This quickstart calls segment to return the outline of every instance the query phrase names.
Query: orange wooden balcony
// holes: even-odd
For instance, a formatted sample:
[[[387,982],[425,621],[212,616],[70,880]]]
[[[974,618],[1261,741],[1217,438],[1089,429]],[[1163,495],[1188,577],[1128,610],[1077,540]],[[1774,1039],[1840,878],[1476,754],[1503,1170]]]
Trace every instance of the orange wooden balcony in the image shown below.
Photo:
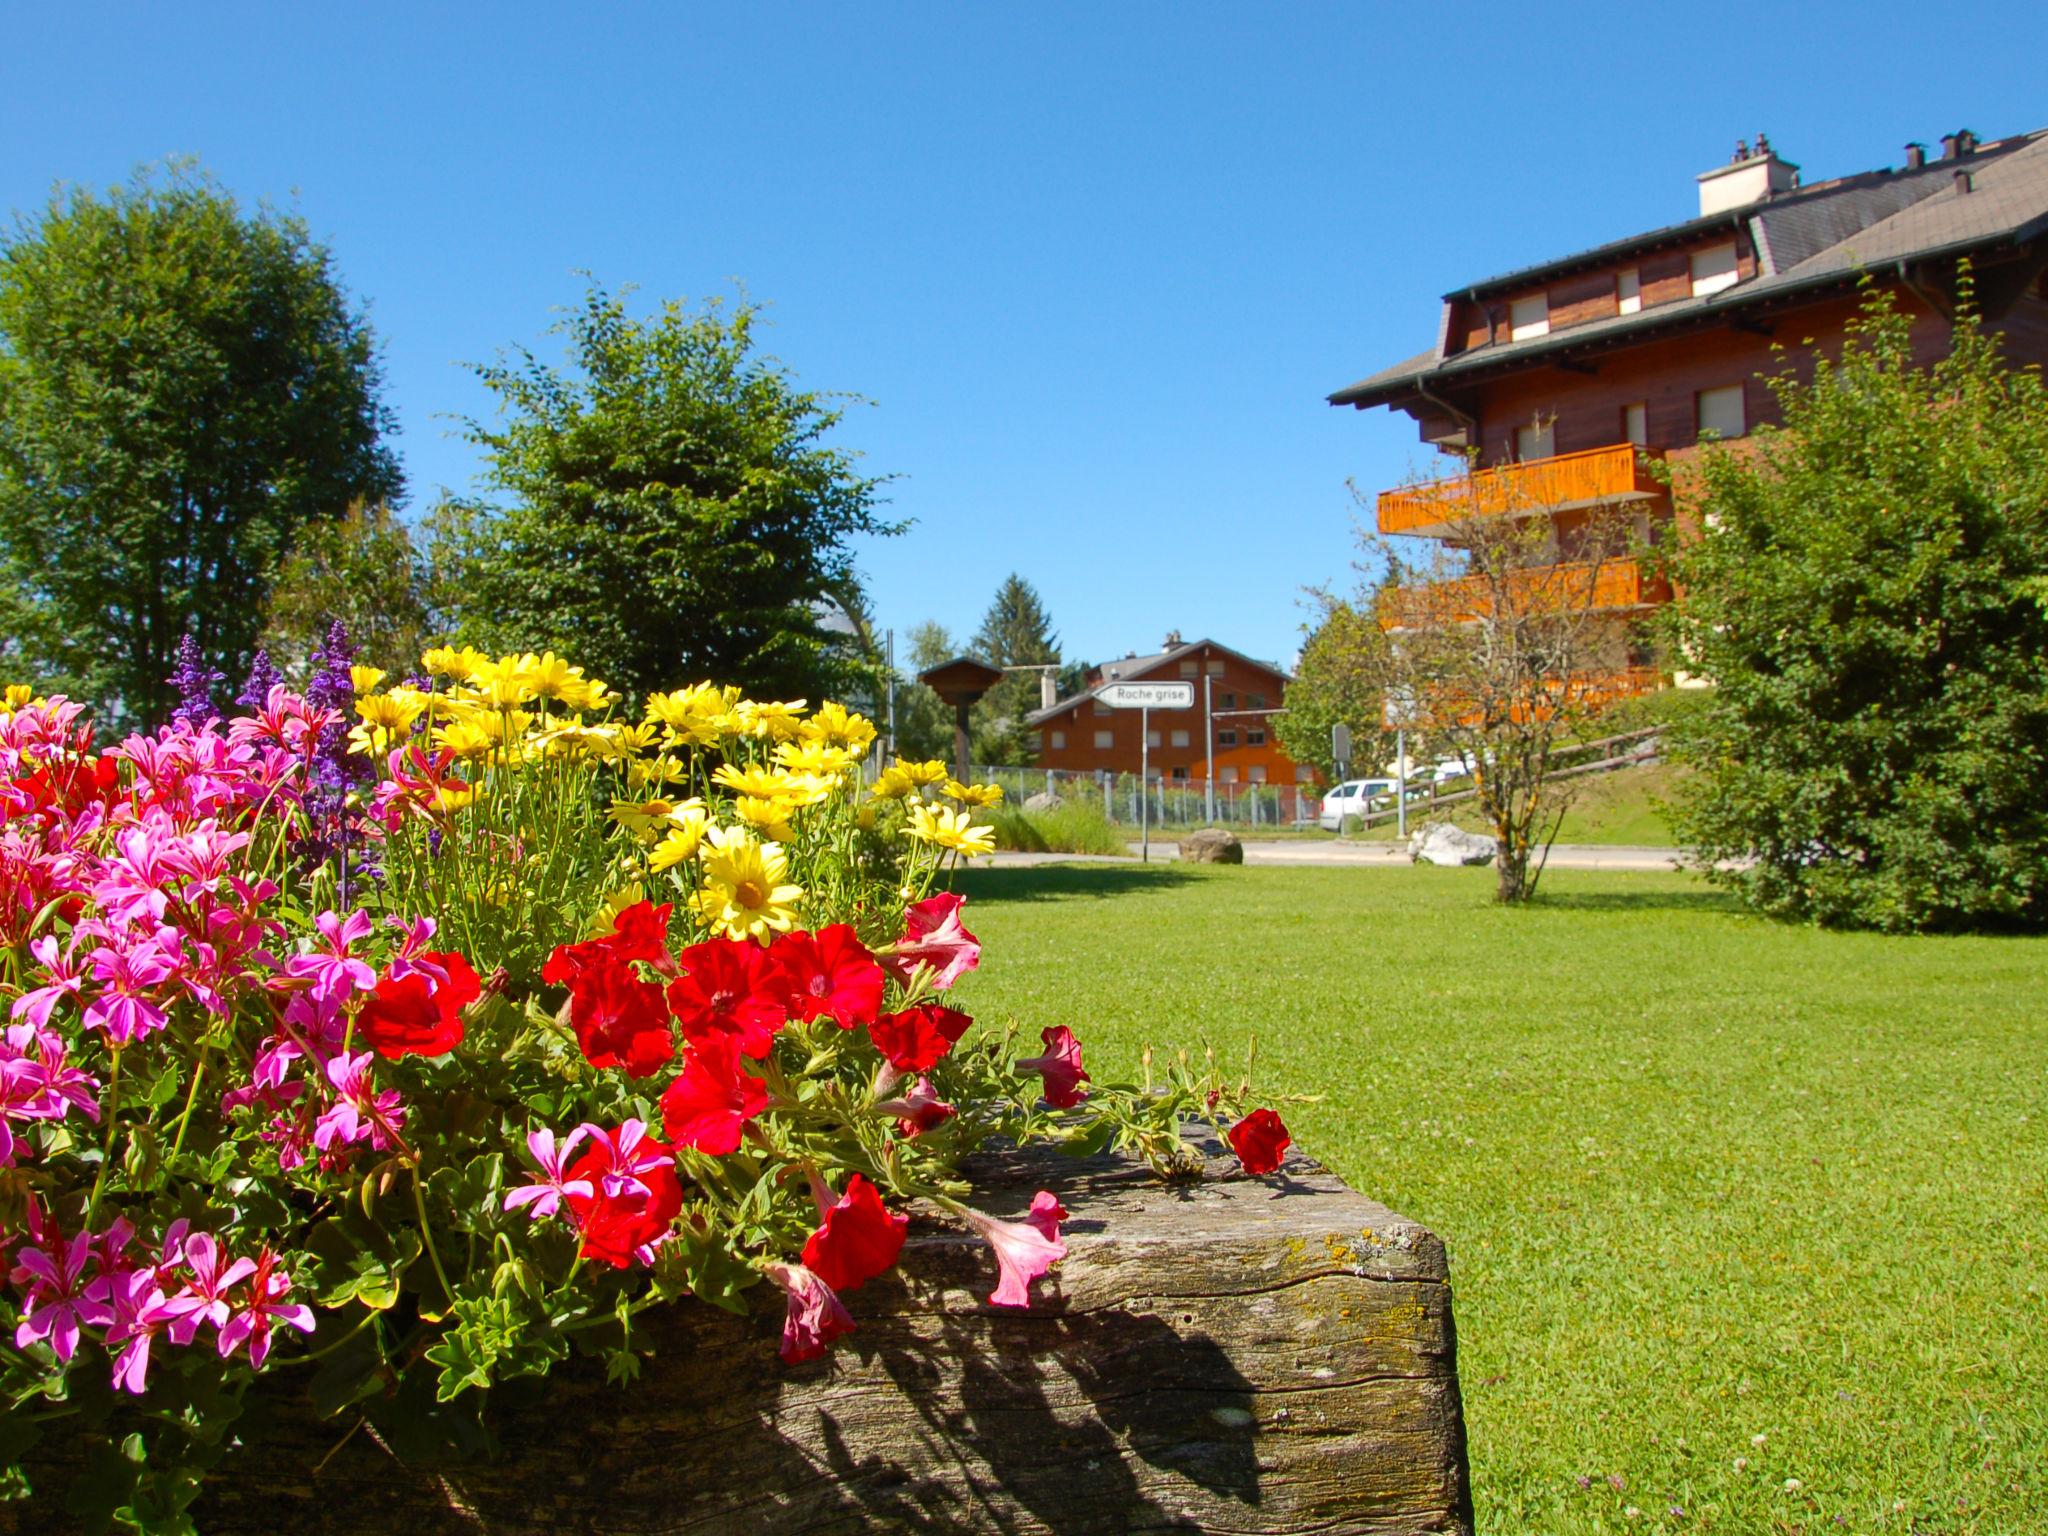
[[[1485,469],[1431,483],[1382,492],[1377,499],[1377,523],[1380,533],[1444,537],[1463,521],[1482,516],[1547,514],[1611,502],[1657,498],[1665,489],[1645,468],[1638,447],[1626,443]]]
[[[1654,606],[1671,600],[1670,583],[1631,558],[1527,568],[1509,578],[1509,602],[1525,614],[1553,605],[1561,611],[1620,611]],[[1394,589],[1380,596],[1377,619],[1384,630],[1410,629],[1425,623],[1471,623],[1487,615],[1492,607],[1492,589],[1483,577],[1467,577],[1427,586]]]

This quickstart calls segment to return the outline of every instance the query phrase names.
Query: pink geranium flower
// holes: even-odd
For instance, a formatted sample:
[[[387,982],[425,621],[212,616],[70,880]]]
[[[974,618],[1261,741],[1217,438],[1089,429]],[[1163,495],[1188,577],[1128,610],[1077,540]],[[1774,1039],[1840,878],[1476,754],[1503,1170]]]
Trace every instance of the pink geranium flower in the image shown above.
[[[333,1154],[367,1138],[374,1150],[390,1150],[398,1145],[403,1119],[400,1094],[395,1090],[378,1091],[370,1074],[374,1053],[339,1054],[328,1062],[324,1071],[339,1097],[319,1118],[313,1132],[313,1143],[321,1152]]]
[[[930,966],[933,986],[942,990],[951,987],[962,976],[977,967],[981,948],[975,936],[964,927],[959,914],[966,898],[949,892],[936,895],[907,908],[905,934],[888,952],[879,957],[900,982],[909,985],[919,964]]]
[[[311,996],[322,1002],[343,1001],[353,993],[373,989],[376,977],[372,966],[351,954],[352,945],[370,935],[373,923],[367,914],[357,909],[344,918],[331,911],[320,913],[314,921],[324,945],[309,953],[292,957],[285,966],[288,976],[311,979]]]
[[[51,1012],[62,997],[78,997],[84,972],[75,967],[71,955],[61,950],[55,936],[45,935],[32,940],[29,949],[45,977],[42,985],[24,992],[12,1005],[11,1018],[23,1020],[40,1030],[48,1028]]]
[[[993,1248],[999,1265],[999,1283],[988,1300],[996,1306],[1028,1308],[1030,1284],[1066,1256],[1066,1248],[1057,1226],[1068,1214],[1048,1191],[1038,1192],[1023,1223],[1004,1222],[970,1208],[961,1208],[961,1214]]]
[[[125,1046],[165,1026],[167,1014],[155,992],[175,975],[176,968],[162,944],[152,937],[125,949],[106,945],[94,951],[91,957],[92,972],[103,989],[87,1006],[83,1015],[86,1027],[104,1030],[113,1046]]]
[[[544,1128],[530,1132],[527,1137],[528,1148],[540,1170],[540,1175],[531,1183],[507,1192],[503,1198],[503,1209],[508,1211],[527,1206],[530,1217],[539,1218],[557,1213],[563,1200],[572,1196],[593,1197],[595,1187],[590,1180],[565,1178],[565,1169],[578,1143],[591,1133],[593,1127],[586,1123],[577,1127],[557,1146],[552,1130]]]
[[[271,1347],[272,1325],[281,1323],[309,1334],[315,1330],[315,1318],[309,1306],[285,1302],[293,1286],[289,1274],[278,1268],[276,1256],[267,1247],[259,1251],[243,1309],[236,1312],[219,1332],[219,1354],[224,1358],[247,1342],[251,1367],[260,1369]]]
[[[105,1301],[108,1314],[105,1342],[110,1353],[117,1352],[111,1378],[115,1388],[139,1396],[145,1391],[153,1338],[170,1325],[172,1319],[154,1267],[109,1272],[94,1283],[94,1289]]]
[[[182,1288],[165,1299],[161,1309],[169,1324],[168,1332],[173,1344],[189,1344],[203,1323],[219,1331],[230,1319],[230,1307],[225,1292],[255,1272],[255,1262],[245,1257],[227,1261],[213,1234],[201,1232],[185,1233],[182,1219],[167,1232],[164,1264],[158,1268],[159,1280],[176,1279],[176,1270],[183,1269],[189,1276]]]
[[[67,1239],[53,1230],[42,1247],[26,1247],[18,1252],[11,1278],[17,1286],[25,1288],[21,1320],[15,1332],[15,1344],[22,1348],[46,1339],[60,1362],[68,1364],[76,1349],[82,1326],[101,1326],[111,1321],[112,1314],[85,1276],[97,1255],[92,1234],[82,1231]]]

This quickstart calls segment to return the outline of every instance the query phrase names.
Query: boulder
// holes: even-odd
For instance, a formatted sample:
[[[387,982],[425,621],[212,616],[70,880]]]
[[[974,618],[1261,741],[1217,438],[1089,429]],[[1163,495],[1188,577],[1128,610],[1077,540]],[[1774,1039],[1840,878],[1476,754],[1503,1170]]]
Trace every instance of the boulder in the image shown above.
[[[1180,860],[1189,862],[1240,864],[1244,863],[1243,845],[1235,834],[1220,828],[1206,828],[1193,832],[1181,840],[1178,846]]]
[[[1411,860],[1447,867],[1482,865],[1493,862],[1497,852],[1497,840],[1489,835],[1470,832],[1447,822],[1431,822],[1417,830],[1410,838],[1408,847]]]
[[[1029,813],[1042,813],[1056,811],[1064,805],[1064,798],[1054,791],[1044,790],[1028,796],[1023,803],[1023,809]]]

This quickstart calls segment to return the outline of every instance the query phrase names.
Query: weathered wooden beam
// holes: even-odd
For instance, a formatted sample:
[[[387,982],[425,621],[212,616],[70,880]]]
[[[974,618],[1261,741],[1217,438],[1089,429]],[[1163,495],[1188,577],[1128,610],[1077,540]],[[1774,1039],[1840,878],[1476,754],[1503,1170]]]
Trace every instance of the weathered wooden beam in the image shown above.
[[[972,1234],[935,1220],[915,1225],[898,1272],[846,1298],[859,1326],[826,1360],[789,1370],[776,1359],[780,1306],[746,1320],[690,1303],[647,1316],[660,1349],[632,1386],[608,1387],[593,1363],[561,1368],[535,1391],[499,1390],[490,1413],[503,1451],[493,1460],[431,1467],[404,1463],[366,1432],[335,1448],[353,1419],[329,1420],[274,1392],[245,1420],[245,1440],[196,1511],[202,1532],[627,1533],[962,1531],[1104,1533],[1163,1531],[1423,1533],[1472,1529],[1446,1256],[1439,1240],[1297,1156],[1276,1179],[1246,1180],[1219,1156],[1204,1181],[1166,1184],[1127,1162],[1036,1154],[984,1162],[978,1202],[998,1215],[1020,1214],[1037,1188],[1052,1188],[1069,1210],[1069,1257],[1025,1314],[987,1307],[995,1266]]]

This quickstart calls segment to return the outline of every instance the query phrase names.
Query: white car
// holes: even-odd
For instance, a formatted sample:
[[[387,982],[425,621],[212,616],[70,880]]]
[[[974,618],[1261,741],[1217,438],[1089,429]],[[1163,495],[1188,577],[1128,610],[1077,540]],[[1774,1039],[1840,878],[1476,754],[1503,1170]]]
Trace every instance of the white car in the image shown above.
[[[1348,780],[1333,787],[1322,799],[1318,823],[1323,830],[1340,831],[1345,816],[1362,816],[1370,809],[1390,804],[1396,781],[1386,778]]]

